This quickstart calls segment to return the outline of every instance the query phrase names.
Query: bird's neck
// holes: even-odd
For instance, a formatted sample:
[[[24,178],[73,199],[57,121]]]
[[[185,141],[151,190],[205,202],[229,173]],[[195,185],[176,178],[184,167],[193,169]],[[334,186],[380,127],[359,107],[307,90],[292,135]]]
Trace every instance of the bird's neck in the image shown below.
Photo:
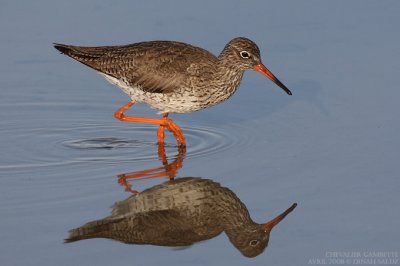
[[[260,229],[260,225],[256,224],[252,220],[248,221],[244,224],[235,224],[235,226],[229,227],[229,226],[224,230],[229,239],[232,244],[239,248],[241,243],[243,243],[243,239],[247,238],[247,236],[253,235],[255,231],[259,231]]]
[[[227,222],[225,225],[225,231],[227,235],[237,234],[239,232],[244,232],[258,225],[255,222],[250,219],[245,221],[240,221],[238,220],[234,222],[232,221]]]
[[[214,74],[214,83],[216,87],[215,89],[219,91],[220,90],[224,92],[227,97],[229,97],[236,91],[239,86],[245,70],[243,70],[235,66],[236,65],[229,64],[228,58],[220,55],[218,58],[218,62],[216,71]]]
[[[255,224],[251,218],[249,213],[246,207],[240,200],[233,192],[226,190],[224,193],[224,200],[219,202],[219,210],[218,217],[223,225],[224,229],[227,233],[227,235],[229,231],[236,231],[239,229],[245,228],[251,226]]]

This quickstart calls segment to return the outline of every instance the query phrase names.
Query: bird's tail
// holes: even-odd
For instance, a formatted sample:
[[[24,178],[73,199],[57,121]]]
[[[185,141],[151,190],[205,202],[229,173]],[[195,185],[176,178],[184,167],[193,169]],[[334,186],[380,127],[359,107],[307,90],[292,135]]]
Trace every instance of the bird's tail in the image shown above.
[[[99,49],[101,48],[93,47],[83,47],[70,45],[54,43],[54,47],[63,54],[64,54],[82,63],[90,65],[90,62],[92,62],[100,58],[104,53]]]
[[[114,224],[119,220],[111,219],[103,219],[101,220],[93,221],[86,224],[80,227],[71,230],[68,238],[64,240],[64,243],[68,243],[86,239],[107,237],[108,234],[112,228],[113,224]]]

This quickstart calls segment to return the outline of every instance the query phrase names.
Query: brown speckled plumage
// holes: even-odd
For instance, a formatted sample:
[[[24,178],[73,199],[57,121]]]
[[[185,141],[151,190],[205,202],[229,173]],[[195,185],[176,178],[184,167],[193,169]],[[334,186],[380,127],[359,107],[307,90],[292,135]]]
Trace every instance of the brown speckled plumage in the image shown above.
[[[254,257],[261,253],[268,244],[269,232],[265,232],[262,226],[252,221],[246,207],[232,191],[211,180],[187,177],[163,183],[155,186],[125,200],[117,203],[113,206],[112,215],[100,220],[90,222],[81,227],[72,230],[66,242],[70,242],[92,238],[108,238],[131,244],[148,244],[166,246],[187,246],[196,242],[212,238],[224,231],[234,246],[244,255],[248,257]]]
[[[180,42],[166,41],[155,41],[138,43],[122,46],[85,47],[59,44],[55,44],[55,49],[96,70],[112,83],[118,86],[135,101],[146,103],[163,113],[173,112],[178,113],[184,113],[196,111],[219,103],[227,99],[235,92],[239,85],[245,70],[254,69],[254,65],[261,64],[260,51],[256,44],[247,38],[240,37],[232,40],[228,43],[218,57],[201,48]],[[250,57],[245,60],[239,53],[243,51],[249,52]]]

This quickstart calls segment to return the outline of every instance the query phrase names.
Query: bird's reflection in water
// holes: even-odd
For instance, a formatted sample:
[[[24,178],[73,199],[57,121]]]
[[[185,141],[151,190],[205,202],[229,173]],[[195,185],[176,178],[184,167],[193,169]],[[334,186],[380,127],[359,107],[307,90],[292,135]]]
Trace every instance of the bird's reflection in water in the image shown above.
[[[252,220],[246,207],[230,189],[222,186],[218,183],[211,180],[197,177],[185,177],[174,180],[169,174],[173,174],[182,164],[183,157],[175,159],[175,166],[167,163],[163,168],[149,170],[150,177],[167,174],[171,180],[147,189],[140,193],[136,192],[127,199],[114,204],[111,215],[103,219],[90,222],[78,228],[72,230],[65,242],[72,242],[85,239],[96,238],[108,238],[131,244],[146,244],[179,247],[188,246],[198,242],[212,238],[223,232],[227,234],[231,243],[246,257],[254,257],[262,253],[268,244],[270,231],[296,207],[295,203],[284,212],[268,222],[263,224],[256,223]],[[143,177],[143,170],[138,176],[132,173],[128,177]]]
[[[182,168],[183,164],[186,154],[186,146],[178,146],[178,154],[174,158],[173,162],[169,163],[167,158],[164,144],[158,144],[158,156],[164,166],[160,167],[127,173],[122,174],[118,175],[118,181],[121,185],[125,187],[125,190],[134,194],[138,193],[138,191],[132,189],[132,185],[127,181],[131,180],[146,179],[162,177],[166,177],[172,180],[177,176],[178,170]]]

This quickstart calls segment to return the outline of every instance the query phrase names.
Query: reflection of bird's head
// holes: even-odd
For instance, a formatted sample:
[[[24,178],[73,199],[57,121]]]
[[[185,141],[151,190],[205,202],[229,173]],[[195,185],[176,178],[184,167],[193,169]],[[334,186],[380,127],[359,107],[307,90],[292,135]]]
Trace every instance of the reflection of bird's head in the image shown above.
[[[227,230],[227,234],[231,242],[244,256],[249,257],[254,257],[262,253],[267,246],[269,241],[269,232],[265,232],[262,227],[258,224],[254,224],[245,228],[239,228],[236,230]]]
[[[253,222],[249,225],[242,226],[231,228],[227,228],[226,232],[230,240],[235,247],[239,249],[242,254],[247,257],[254,257],[258,255],[264,251],[268,244],[271,230],[287,216],[291,212],[292,212],[297,205],[297,203],[295,203],[285,211],[271,220],[266,223],[262,224],[257,224]]]

